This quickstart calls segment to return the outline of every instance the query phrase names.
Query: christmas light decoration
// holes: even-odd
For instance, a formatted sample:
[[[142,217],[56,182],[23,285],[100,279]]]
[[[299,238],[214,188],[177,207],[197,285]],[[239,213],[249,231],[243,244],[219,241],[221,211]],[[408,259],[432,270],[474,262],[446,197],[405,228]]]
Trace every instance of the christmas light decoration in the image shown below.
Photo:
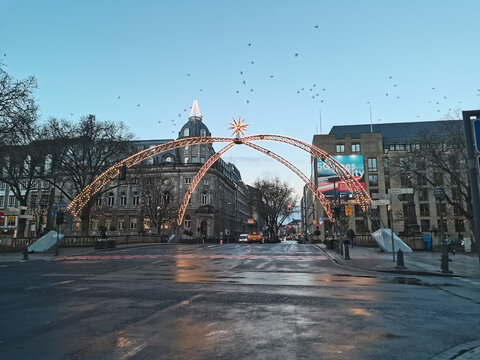
[[[229,129],[234,131],[235,138],[217,137],[188,137],[155,146],[139,152],[119,162],[108,169],[79,193],[67,207],[68,211],[76,217],[85,205],[106,185],[118,176],[122,167],[129,168],[151,157],[172,149],[201,144],[210,144],[220,142],[229,143],[219,152],[213,155],[204,165],[197,174],[185,196],[190,197],[195,187],[206,172],[218,159],[223,154],[235,145],[243,144],[263,153],[275,159],[291,170],[304,181],[323,206],[328,217],[332,219],[330,204],[309,179],[294,166],[276,153],[251,143],[253,141],[271,141],[284,143],[296,147],[309,153],[312,157],[319,158],[336,173],[359,203],[363,211],[367,211],[371,201],[370,196],[348,170],[328,153],[317,147],[297,139],[280,135],[256,135],[239,137],[243,134],[247,126],[240,117],[238,121],[234,118]],[[183,212],[182,219],[186,209],[186,204],[184,208],[180,208],[179,215]]]

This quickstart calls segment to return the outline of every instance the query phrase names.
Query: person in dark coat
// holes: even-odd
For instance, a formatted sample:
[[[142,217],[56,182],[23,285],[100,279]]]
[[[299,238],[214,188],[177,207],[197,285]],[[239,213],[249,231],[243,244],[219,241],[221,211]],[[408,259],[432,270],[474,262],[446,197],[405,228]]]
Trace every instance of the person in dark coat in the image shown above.
[[[351,227],[347,232],[347,238],[349,241],[351,247],[353,248],[354,244],[354,240],[355,234],[354,230]]]

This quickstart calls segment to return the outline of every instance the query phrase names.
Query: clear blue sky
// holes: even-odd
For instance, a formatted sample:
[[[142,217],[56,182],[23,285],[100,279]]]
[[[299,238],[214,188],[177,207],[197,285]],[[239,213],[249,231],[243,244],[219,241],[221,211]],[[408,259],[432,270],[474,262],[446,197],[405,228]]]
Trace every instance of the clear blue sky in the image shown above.
[[[321,109],[323,134],[334,125],[369,123],[369,106],[373,107],[373,122],[401,122],[442,119],[450,109],[479,109],[480,104],[480,29],[478,24],[479,0],[383,1],[293,1],[174,1],[0,0],[0,58],[9,74],[17,78],[35,75],[39,83],[37,96],[42,121],[51,117],[75,119],[87,114],[95,114],[100,120],[124,121],[139,139],[176,138],[180,128],[187,120],[193,100],[198,99],[200,110],[213,136],[229,136],[227,129],[232,117],[243,116],[250,125],[247,134],[273,133],[292,136],[311,143],[313,133],[319,132],[319,113]],[[245,181],[250,183],[257,177],[278,175],[299,190],[303,184],[281,166],[248,149],[240,148],[227,153],[225,158],[238,166]],[[277,145],[271,146],[309,175],[310,159],[306,153]]]

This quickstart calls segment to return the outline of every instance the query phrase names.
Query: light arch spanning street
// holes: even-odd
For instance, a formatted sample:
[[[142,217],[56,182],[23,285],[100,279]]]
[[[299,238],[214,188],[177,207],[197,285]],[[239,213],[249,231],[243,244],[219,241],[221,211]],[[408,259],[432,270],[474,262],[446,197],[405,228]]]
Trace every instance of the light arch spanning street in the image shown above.
[[[113,179],[119,175],[122,167],[129,168],[151,157],[169,150],[193,145],[219,143],[223,142],[229,143],[220,151],[207,160],[202,169],[208,167],[200,177],[201,170],[196,174],[197,184],[205,172],[227,151],[236,145],[246,145],[275,159],[287,167],[299,176],[307,185],[313,193],[320,201],[327,215],[331,218],[331,211],[329,202],[323,196],[306,177],[303,173],[286,160],[274,152],[251,143],[253,141],[271,141],[284,143],[298,148],[307,152],[315,158],[319,158],[337,174],[351,192],[353,196],[359,203],[363,211],[366,211],[370,205],[371,199],[369,195],[365,190],[347,169],[329,154],[323,150],[315,146],[294,138],[280,135],[253,135],[241,137],[192,137],[179,139],[152,147],[139,152],[119,162],[108,169],[82,190],[72,201],[66,209],[74,216],[78,216],[82,209],[92,198],[96,194]],[[191,196],[191,192],[187,191],[186,196]]]

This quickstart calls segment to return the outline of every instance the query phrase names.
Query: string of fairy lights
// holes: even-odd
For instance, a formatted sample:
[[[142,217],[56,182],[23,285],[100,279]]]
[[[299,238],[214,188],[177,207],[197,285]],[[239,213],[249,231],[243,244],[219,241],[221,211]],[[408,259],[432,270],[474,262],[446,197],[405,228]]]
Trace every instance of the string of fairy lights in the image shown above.
[[[219,151],[209,158],[195,176],[185,194],[183,202],[179,209],[178,214],[177,223],[179,226],[182,224],[188,203],[196,187],[200,181],[213,164],[226,152],[236,145],[233,141],[224,147]]]
[[[244,125],[244,118],[230,124],[236,137],[232,138],[222,137],[188,137],[157,145],[139,152],[119,162],[108,169],[80,192],[68,206],[67,210],[76,217],[85,205],[89,203],[95,195],[106,185],[119,176],[122,167],[129,168],[151,157],[166,151],[187,146],[220,142],[228,142],[226,146],[209,158],[196,175],[185,195],[183,203],[179,210],[177,223],[181,225],[190,198],[196,186],[208,170],[223,154],[237,144],[244,144],[275,159],[291,170],[302,179],[320,202],[330,220],[333,221],[330,203],[324,196],[304,174],[292,164],[276,153],[257,145],[251,143],[251,141],[271,141],[285,143],[305,151],[315,158],[319,158],[333,170],[345,184],[359,204],[363,211],[367,211],[371,201],[370,196],[360,184],[346,168],[326,152],[315,146],[294,138],[280,135],[264,135],[240,136],[248,125]]]
[[[244,144],[258,151],[263,153],[272,158],[278,161],[291,170],[304,181],[304,182],[314,195],[320,202],[326,213],[330,221],[333,222],[334,220],[331,209],[330,203],[325,197],[322,192],[317,189],[312,181],[305,176],[302,172],[287,160],[275,153],[271,151],[256,144],[245,142]]]

